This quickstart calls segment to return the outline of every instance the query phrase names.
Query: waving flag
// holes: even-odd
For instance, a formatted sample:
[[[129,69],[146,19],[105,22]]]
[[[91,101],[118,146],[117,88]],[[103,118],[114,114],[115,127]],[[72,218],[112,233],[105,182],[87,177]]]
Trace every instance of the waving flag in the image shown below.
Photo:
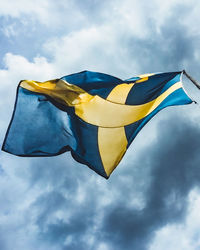
[[[30,81],[26,80],[19,83],[14,111],[3,145],[2,149],[7,152],[20,156],[54,156],[70,150],[75,160],[88,166],[102,176],[108,179],[112,172],[119,163],[127,149],[135,137],[145,124],[157,113],[164,108],[168,106],[188,104],[192,102],[183,89],[180,80],[181,72],[174,72],[154,74],[147,74],[125,80],[106,74],[87,71],[65,76],[61,78],[44,82]]]

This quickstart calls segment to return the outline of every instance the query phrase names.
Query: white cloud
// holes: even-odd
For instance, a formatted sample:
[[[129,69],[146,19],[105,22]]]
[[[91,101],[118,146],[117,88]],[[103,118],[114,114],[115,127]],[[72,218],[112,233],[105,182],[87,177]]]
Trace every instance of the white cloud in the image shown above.
[[[76,24],[77,29],[82,28],[84,23],[87,27],[93,25],[99,19],[100,23],[110,26],[123,32],[123,29],[128,30],[138,37],[143,37],[149,34],[152,23],[154,21],[157,27],[163,24],[172,13],[173,8],[177,7],[177,12],[180,8],[180,13],[186,5],[188,12],[184,19],[179,20],[179,15],[177,15],[177,19],[194,31],[199,32],[196,25],[191,26],[199,21],[198,9],[200,4],[194,0],[171,0],[167,1],[155,0],[148,2],[146,0],[138,1],[127,0],[124,2],[117,0],[112,0],[101,6],[97,5],[99,2],[88,1],[83,6],[79,1],[67,0],[60,0],[56,1],[50,0],[28,0],[30,1],[22,0],[11,0],[9,1],[0,1],[0,16],[8,16],[16,18],[20,20],[38,20],[52,29],[54,27],[58,25],[65,26],[68,30],[69,25],[73,25]],[[97,12],[95,6],[99,6],[99,10]],[[190,9],[190,7],[195,5],[195,8]],[[95,17],[93,14],[95,9]]]
[[[28,1],[24,0],[11,0],[9,1],[0,1],[0,16],[15,18],[19,20],[22,25],[32,24],[33,25],[35,21],[39,21],[42,24],[52,29],[56,28],[56,27],[60,26],[62,27],[64,23],[66,28],[68,25],[72,27],[78,23],[83,22],[84,18],[81,12],[76,6],[73,1],[69,0],[66,1],[62,0],[57,1],[49,0],[42,0],[44,1],[36,0],[32,0]]]
[[[99,245],[97,249],[98,250],[109,250],[110,249],[108,245],[104,243],[103,243],[99,244]]]
[[[181,1],[165,1],[155,0],[147,3],[147,1],[111,1],[109,6],[96,10],[95,14],[88,9],[87,13],[72,1],[32,0],[28,1],[22,0],[12,1],[0,1],[0,15],[13,17],[21,20],[18,28],[13,23],[3,28],[4,33],[8,38],[15,37],[15,32],[23,26],[30,28],[29,35],[33,37],[33,43],[40,42],[40,38],[46,36],[46,40],[43,46],[46,53],[52,60],[48,61],[45,56],[35,56],[33,60],[11,53],[7,53],[4,58],[5,69],[0,69],[0,91],[1,95],[0,106],[1,117],[0,124],[1,131],[0,138],[4,137],[11,115],[15,98],[15,93],[18,82],[23,79],[31,79],[41,81],[55,78],[85,69],[104,72],[124,78],[133,76],[138,73],[143,73],[144,67],[143,62],[144,58],[136,57],[139,53],[139,49],[145,50],[147,45],[139,46],[134,50],[135,56],[130,53],[130,37],[141,39],[153,38],[152,29],[157,32],[171,15],[174,7],[178,4],[190,4],[189,0]],[[36,222],[44,215],[44,227],[48,228],[50,223],[54,224],[58,221],[68,222],[71,216],[78,214],[77,210],[83,207],[82,216],[87,209],[95,210],[95,217],[92,228],[88,226],[87,238],[95,247],[95,240],[99,240],[92,234],[97,233],[110,205],[122,203],[125,199],[126,206],[134,211],[142,211],[146,205],[146,194],[150,187],[151,179],[151,169],[146,167],[143,157],[139,156],[143,149],[155,141],[158,121],[168,115],[168,111],[163,111],[156,118],[143,129],[129,149],[120,165],[111,178],[107,181],[97,176],[86,167],[78,165],[67,154],[50,161],[19,158],[1,152],[1,161],[3,174],[0,175],[0,203],[2,207],[0,222],[3,228],[2,234],[3,240],[7,246],[6,250],[10,250],[14,241],[17,249],[43,250],[50,249],[58,249],[57,245],[45,246],[46,242],[38,242],[37,234],[39,229]],[[196,250],[199,243],[198,233],[200,224],[198,213],[200,206],[199,191],[195,190],[190,193],[190,205],[186,222],[174,225],[169,225],[157,231],[151,250],[159,250]],[[41,205],[38,200],[37,206],[33,203],[44,194],[49,194],[57,189],[69,203],[48,213],[48,199]],[[187,30],[198,33],[199,16],[197,7],[187,14],[182,22]],[[35,36],[36,27],[35,20],[40,24],[44,24],[47,28],[42,30],[40,36]],[[111,247],[104,242],[97,246],[99,250],[107,250]],[[70,245],[75,237],[70,235],[65,238],[64,244]],[[194,114],[194,120],[197,115],[197,109],[186,106]],[[31,178],[36,178],[36,185],[30,187]],[[199,57],[198,48],[195,52],[197,62]],[[76,187],[72,191],[67,189],[73,187],[70,178]],[[138,158],[143,160],[142,164],[138,164]],[[172,113],[175,117],[176,112],[174,107]],[[87,207],[89,199],[92,206]],[[28,44],[30,51],[33,44]],[[9,237],[4,233],[9,230]],[[187,109],[181,108],[183,114]],[[154,62],[147,64],[150,67]],[[126,162],[131,162],[128,167]],[[52,30],[56,31],[52,36]],[[190,5],[195,4],[193,0]],[[15,46],[15,39],[12,44]],[[194,5],[199,6],[199,2]],[[77,166],[72,166],[74,162]]]
[[[32,62],[28,61],[25,57],[18,55],[14,55],[10,53],[7,53],[3,59],[4,63],[6,69],[4,69],[0,70],[0,75],[1,83],[0,88],[3,98],[0,102],[1,105],[8,100],[8,96],[9,97],[6,93],[13,94],[16,90],[16,88],[20,80],[26,79],[42,81],[55,78],[55,73],[54,68],[51,64],[47,62],[46,58],[42,57],[35,57]]]
[[[112,26],[103,26],[95,27],[95,26],[90,28],[71,33],[69,35],[50,40],[44,46],[46,50],[50,54],[54,57],[53,64],[54,62],[55,67],[60,74],[67,74],[73,72],[78,72],[82,70],[89,70],[103,72],[107,73],[114,74],[119,77],[125,75],[123,76],[128,76],[128,73],[133,75],[132,68],[136,71],[139,69],[134,59],[129,57],[127,48],[124,45],[120,37],[116,31]]]
[[[160,229],[155,233],[155,237],[149,249],[150,250],[161,250],[159,249],[166,250],[197,250],[199,249],[200,241],[200,234],[199,230],[200,226],[200,220],[199,216],[200,206],[200,190],[198,189],[193,189],[190,193],[188,198],[189,204],[187,215],[185,221],[177,224],[170,224]]]
[[[46,58],[42,57],[35,57],[32,62],[28,61],[25,57],[18,55],[14,55],[10,53],[7,53],[3,59],[4,63],[6,69],[1,69],[0,72],[1,85],[0,86],[1,91],[6,90],[4,91],[8,90],[8,88],[12,86],[12,87],[17,86],[18,82],[23,79],[31,79],[41,81],[51,79],[56,76],[55,75],[54,67],[49,63],[48,63]]]
[[[22,15],[27,14],[34,14],[34,13],[42,19],[40,20],[45,20],[47,16],[48,10],[50,9],[51,1],[47,0],[45,0],[41,2],[39,0],[33,1],[18,0],[16,1],[12,0],[10,1],[1,1],[0,4],[0,14],[4,16],[5,15],[20,18]]]

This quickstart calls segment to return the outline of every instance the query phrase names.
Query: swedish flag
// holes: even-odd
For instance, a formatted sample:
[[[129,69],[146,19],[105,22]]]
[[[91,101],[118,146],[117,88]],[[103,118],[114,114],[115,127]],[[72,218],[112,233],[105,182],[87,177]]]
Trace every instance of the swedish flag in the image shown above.
[[[87,71],[65,76],[59,79],[42,82],[25,80],[20,82],[17,91],[17,96],[13,115],[7,132],[5,138],[2,149],[7,152],[20,156],[54,156],[70,150],[75,160],[88,166],[102,176],[108,179],[112,172],[119,163],[127,149],[135,137],[145,124],[157,113],[162,109],[168,106],[188,104],[192,102],[183,89],[180,80],[181,72],[174,72],[154,74],[147,74],[125,80],[106,74]]]

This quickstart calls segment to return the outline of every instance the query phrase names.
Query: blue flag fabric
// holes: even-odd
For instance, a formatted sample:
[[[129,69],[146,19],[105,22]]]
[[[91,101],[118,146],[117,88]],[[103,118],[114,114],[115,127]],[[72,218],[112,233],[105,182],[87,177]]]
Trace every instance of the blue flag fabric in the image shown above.
[[[4,140],[2,150],[18,156],[55,156],[70,150],[75,160],[88,166],[102,176],[108,179],[112,172],[119,163],[127,149],[135,137],[145,124],[156,114],[165,107],[192,103],[192,101],[185,92],[180,81],[181,72],[175,72],[152,74],[147,74],[125,80],[106,74],[88,71],[65,76],[59,79],[43,82],[30,81],[26,80],[19,83],[14,111],[9,127]]]

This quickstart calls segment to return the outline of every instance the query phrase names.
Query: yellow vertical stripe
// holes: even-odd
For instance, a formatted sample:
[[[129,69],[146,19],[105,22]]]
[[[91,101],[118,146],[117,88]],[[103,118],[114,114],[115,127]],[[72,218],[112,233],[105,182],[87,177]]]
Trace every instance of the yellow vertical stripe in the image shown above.
[[[132,87],[133,87],[134,83],[126,84],[125,83],[123,84],[117,85],[111,92],[106,99],[107,100],[112,102],[121,104],[125,104],[128,94]]]
[[[127,147],[127,141],[124,127],[114,128],[103,128],[99,127],[98,130],[98,142],[99,150],[103,165],[107,176],[109,176],[118,164],[126,151]]]
[[[108,177],[119,163],[127,149],[127,144],[128,144],[126,136],[124,127],[113,128],[109,128],[99,127],[98,130],[98,145],[101,158],[101,159],[106,173]],[[123,104],[125,104],[129,92],[134,85],[135,84],[131,83],[129,84],[121,84],[116,86],[111,92],[107,98],[108,101]],[[113,112],[113,117],[109,118],[112,119],[119,114]]]
[[[146,81],[150,78],[148,77],[154,75],[154,73],[146,73],[148,74],[143,74],[138,76],[142,79],[137,80],[135,83],[138,83]]]

